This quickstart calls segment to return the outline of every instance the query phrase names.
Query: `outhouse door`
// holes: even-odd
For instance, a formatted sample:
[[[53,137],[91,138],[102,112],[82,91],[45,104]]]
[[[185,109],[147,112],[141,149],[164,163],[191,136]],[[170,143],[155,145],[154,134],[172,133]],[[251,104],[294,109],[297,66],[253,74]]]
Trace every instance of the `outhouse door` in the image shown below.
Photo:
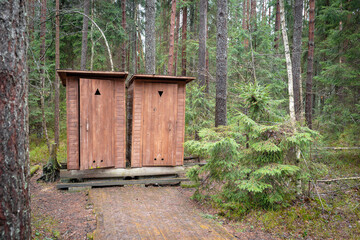
[[[142,154],[143,166],[170,166],[175,164],[176,139],[177,93],[178,84],[162,83],[144,83],[143,113],[142,124],[143,122],[142,141]]]
[[[105,168],[114,167],[114,142],[113,125],[114,113],[113,109],[115,88],[114,85],[114,81],[109,80],[89,79],[80,79],[80,169]]]

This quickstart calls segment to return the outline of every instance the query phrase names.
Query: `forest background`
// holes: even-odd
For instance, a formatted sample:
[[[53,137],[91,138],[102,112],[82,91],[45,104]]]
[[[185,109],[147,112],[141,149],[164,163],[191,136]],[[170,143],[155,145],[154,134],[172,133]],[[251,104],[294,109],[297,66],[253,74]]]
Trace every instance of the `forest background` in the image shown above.
[[[161,74],[195,76],[199,79],[188,85],[186,108],[186,154],[198,155],[209,162],[203,167],[195,167],[188,173],[197,189],[194,199],[208,202],[219,209],[219,215],[231,218],[242,218],[254,209],[275,210],[264,214],[253,213],[269,232],[284,224],[293,235],[321,234],[317,231],[330,222],[320,222],[324,210],[334,213],[338,206],[349,206],[339,215],[355,227],[347,227],[351,238],[359,232],[359,208],[356,204],[359,194],[349,193],[330,203],[314,191],[316,180],[324,177],[333,178],[359,175],[359,153],[357,149],[331,153],[318,150],[322,147],[359,147],[360,117],[360,69],[359,58],[360,2],[351,0],[283,0],[285,29],[282,27],[280,2],[276,0],[182,1],[125,1],[59,1],[59,15],[56,10],[56,2],[48,0],[28,0],[27,5],[27,31],[29,42],[28,50],[30,159],[31,164],[44,163],[49,159],[52,142],[60,144],[57,154],[58,161],[66,161],[66,99],[65,88],[60,85],[54,69],[111,70],[138,73],[149,73],[146,64],[146,11],[154,9],[155,19],[155,50],[154,73]],[[289,68],[291,68],[295,111],[297,123],[293,126],[289,114]],[[286,31],[289,42],[292,64],[287,66],[286,53],[282,29]],[[225,25],[219,29],[219,2],[225,5]],[[298,205],[299,190],[303,199],[313,199],[310,206]],[[289,218],[295,217],[290,211],[300,218],[297,228],[292,229]],[[275,221],[283,208],[287,209],[287,219]],[[225,29],[227,36],[220,46],[218,37]],[[221,55],[216,49],[222,49],[225,65],[218,66]],[[329,230],[319,237],[336,233]],[[279,223],[274,228],[270,222]],[[210,188],[215,184],[218,189]]]

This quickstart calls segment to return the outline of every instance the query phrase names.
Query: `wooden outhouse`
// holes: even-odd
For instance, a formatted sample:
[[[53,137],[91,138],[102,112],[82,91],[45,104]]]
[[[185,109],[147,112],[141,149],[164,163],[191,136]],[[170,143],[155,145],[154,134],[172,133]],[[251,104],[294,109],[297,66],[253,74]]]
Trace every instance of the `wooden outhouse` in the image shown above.
[[[185,96],[186,84],[195,79],[192,77],[183,77],[156,75],[146,75],[136,74],[131,77],[127,83],[128,92],[127,127],[128,144],[127,149],[131,164],[131,167],[179,166],[183,165],[184,148],[183,148],[185,125]]]
[[[63,85],[66,86],[67,110],[67,170],[82,170],[100,168],[124,168],[126,163],[125,155],[126,151],[126,132],[125,81],[128,74],[124,72],[81,71],[67,70],[57,70]]]

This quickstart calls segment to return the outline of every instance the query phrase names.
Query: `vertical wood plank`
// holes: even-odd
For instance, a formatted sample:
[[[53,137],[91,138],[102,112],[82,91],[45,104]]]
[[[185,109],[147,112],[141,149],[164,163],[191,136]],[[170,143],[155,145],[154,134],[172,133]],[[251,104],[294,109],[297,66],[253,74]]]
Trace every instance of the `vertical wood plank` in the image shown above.
[[[89,159],[92,159],[92,152],[91,148],[92,144],[91,145],[92,139],[89,133],[89,126],[91,121],[90,117],[91,107],[91,95],[89,94],[90,88],[90,81],[92,80],[86,79],[80,79],[80,84],[79,82],[80,88],[80,170],[89,169]]]
[[[91,89],[88,93],[89,96],[91,96],[91,106],[92,108],[90,113],[91,117],[91,121],[89,123],[89,133],[92,139],[92,145],[90,151],[92,151],[93,158],[89,161],[91,168],[96,168],[113,167],[114,163],[113,144],[114,144],[113,133],[114,107],[113,109],[114,99],[114,81],[109,80],[105,80],[91,79]],[[95,92],[99,89],[100,95],[95,95]]]
[[[142,126],[141,120],[142,122],[142,111],[143,91],[144,91],[142,82],[134,82],[134,88],[133,109],[133,117],[132,136],[132,140],[131,161],[131,167],[142,167],[142,140],[141,136]]]
[[[126,139],[125,118],[126,120],[125,111],[125,81],[115,81],[115,114],[116,112],[115,119],[115,167],[118,168],[125,168],[126,164],[126,158],[125,153],[126,145]]]
[[[72,77],[68,77],[66,80],[66,84],[67,112],[67,169],[72,170],[78,170],[80,166],[79,165],[79,93],[79,82],[78,78]]]
[[[176,165],[183,165],[184,152],[184,148],[183,143],[184,143],[185,125],[185,100],[186,94],[185,96],[186,88],[185,83],[183,83],[178,85],[177,105],[178,107],[177,112],[177,116],[176,137]]]

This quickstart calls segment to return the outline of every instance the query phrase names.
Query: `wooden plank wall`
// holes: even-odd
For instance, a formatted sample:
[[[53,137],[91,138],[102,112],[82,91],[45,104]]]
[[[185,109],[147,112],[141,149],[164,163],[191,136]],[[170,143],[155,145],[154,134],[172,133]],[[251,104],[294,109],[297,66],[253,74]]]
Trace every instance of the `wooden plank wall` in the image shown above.
[[[144,88],[144,83],[142,82],[135,82],[133,83],[134,87],[133,106],[133,116],[132,137],[131,159],[131,167],[142,167],[142,149],[141,142],[142,110],[142,104]]]
[[[184,152],[184,148],[183,143],[184,143],[185,125],[185,97],[186,87],[185,83],[179,83],[178,86],[178,91],[177,98],[178,96],[177,103],[178,105],[177,110],[177,114],[176,135],[176,161],[175,165],[180,166],[178,165],[183,165]]]
[[[126,131],[125,124],[126,119],[125,96],[125,81],[115,81],[115,115],[116,113],[115,120],[115,168],[124,168],[126,165]]]
[[[79,85],[80,87],[80,108],[79,116],[80,120],[80,169],[82,170],[90,168],[89,159],[92,159],[92,138],[90,134],[90,125],[92,122],[92,108],[90,90],[91,83],[91,79],[80,79]],[[69,142],[68,145],[69,147]]]
[[[79,165],[79,82],[78,78],[74,77],[68,77],[66,81],[66,85],[67,87],[66,91],[67,105],[67,169],[72,170],[78,170],[80,166]]]

